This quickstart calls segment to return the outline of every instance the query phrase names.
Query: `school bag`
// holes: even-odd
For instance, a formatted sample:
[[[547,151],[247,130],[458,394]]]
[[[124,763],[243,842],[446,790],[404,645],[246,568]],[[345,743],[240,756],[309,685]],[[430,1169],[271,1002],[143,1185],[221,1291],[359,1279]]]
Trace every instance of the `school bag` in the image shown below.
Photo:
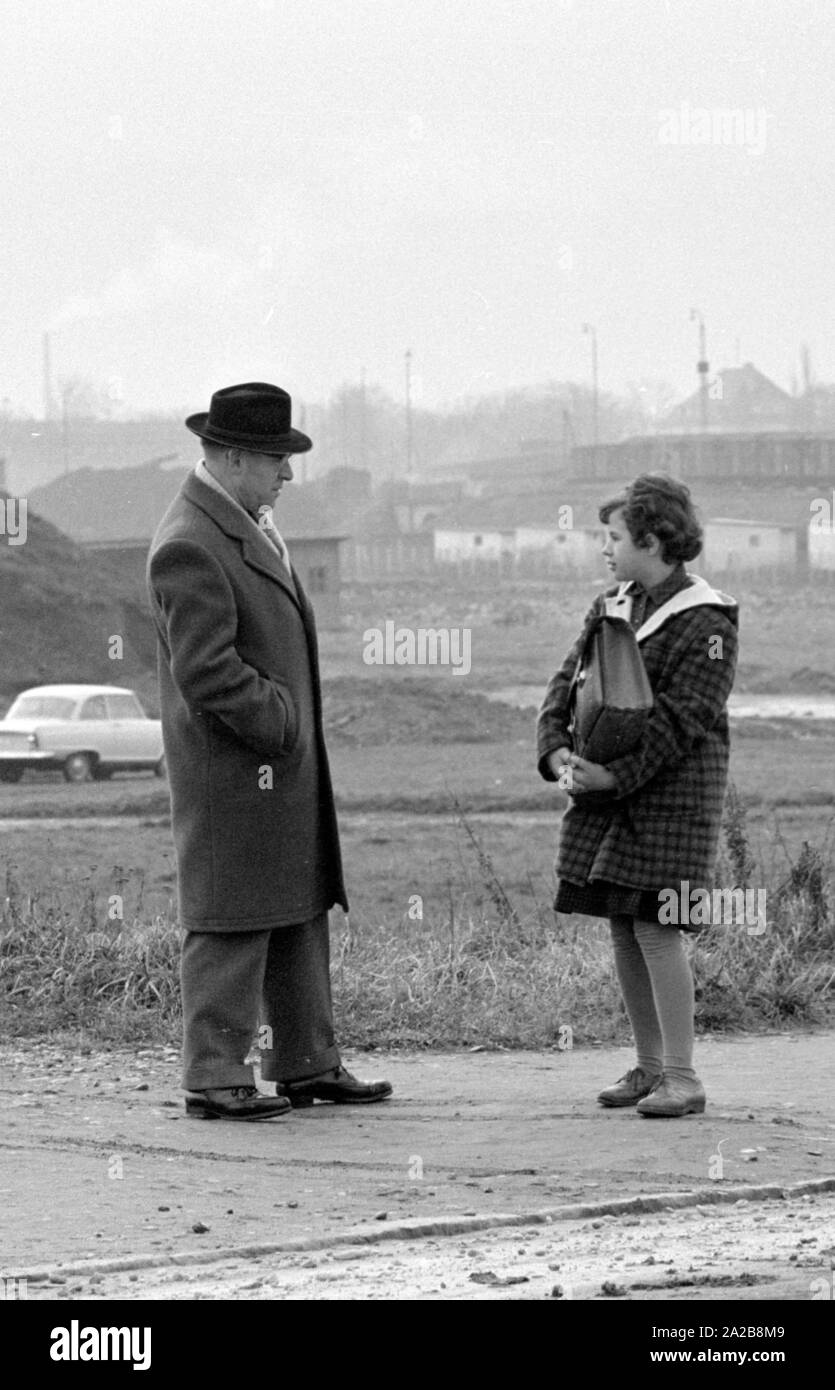
[[[604,610],[590,625],[569,693],[570,725],[574,749],[581,757],[604,766],[632,751],[641,740],[653,705],[653,695],[640,650],[640,642],[660,627],[674,614],[696,606],[735,607],[735,599],[712,588],[701,576],[690,575],[690,585],[674,595],[634,632],[629,621],[632,605],[631,582],[620,583],[617,594],[604,597]]]

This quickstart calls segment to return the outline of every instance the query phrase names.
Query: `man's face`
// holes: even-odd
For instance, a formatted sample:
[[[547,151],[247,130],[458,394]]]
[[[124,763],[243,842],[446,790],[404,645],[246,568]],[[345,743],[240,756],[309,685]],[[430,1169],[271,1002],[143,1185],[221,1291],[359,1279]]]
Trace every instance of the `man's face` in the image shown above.
[[[291,454],[278,456],[235,450],[232,463],[238,500],[247,511],[254,513],[265,504],[273,507],[284,483],[293,479],[293,473],[290,463]]]

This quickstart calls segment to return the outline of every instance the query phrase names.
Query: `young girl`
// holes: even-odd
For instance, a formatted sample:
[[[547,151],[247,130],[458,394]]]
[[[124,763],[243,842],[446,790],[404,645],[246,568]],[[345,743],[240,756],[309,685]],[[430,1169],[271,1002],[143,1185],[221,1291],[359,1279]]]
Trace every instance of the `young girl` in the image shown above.
[[[572,802],[562,821],[557,865],[558,889],[554,910],[610,918],[617,974],[637,1049],[636,1066],[597,1098],[605,1106],[635,1106],[643,1116],[680,1116],[705,1110],[705,1092],[693,1069],[693,980],[681,933],[699,928],[670,921],[672,900],[699,888],[711,888],[727,778],[729,739],[726,705],[737,663],[737,603],[683,568],[702,549],[702,532],[685,486],[663,474],[643,474],[599,510],[607,532],[603,555],[613,579],[629,586],[631,617],[655,700],[644,733],[635,749],[604,767],[576,756],[569,731],[571,685],[590,622],[604,610],[601,594],[587,616],[584,631],[549,684],[537,723],[539,768],[544,779],[569,781]],[[676,596],[675,600],[654,625],[651,617]]]

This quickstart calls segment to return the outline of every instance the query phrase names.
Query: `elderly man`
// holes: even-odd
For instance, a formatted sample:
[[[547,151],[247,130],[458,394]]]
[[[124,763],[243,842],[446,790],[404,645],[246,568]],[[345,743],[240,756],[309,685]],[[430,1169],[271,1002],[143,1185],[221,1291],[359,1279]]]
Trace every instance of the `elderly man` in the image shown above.
[[[258,1120],[323,1100],[338,1104],[378,1102],[392,1094],[388,1082],[361,1083],[342,1067],[334,1037],[329,971],[328,909],[336,903],[347,909],[336,818],[322,724],[317,642],[313,612],[272,517],[272,506],[292,474],[290,456],[310,449],[311,439],[291,426],[291,398],[277,386],[253,382],[215,392],[209,411],[188,417],[185,425],[203,441],[204,455],[165,515],[151,544],[147,581],[158,638],[161,717],[170,784],[183,944],[181,965],[186,1113],[206,1119]],[[262,1078],[277,1083],[275,1097],[259,1093],[246,1059],[258,1028]]]

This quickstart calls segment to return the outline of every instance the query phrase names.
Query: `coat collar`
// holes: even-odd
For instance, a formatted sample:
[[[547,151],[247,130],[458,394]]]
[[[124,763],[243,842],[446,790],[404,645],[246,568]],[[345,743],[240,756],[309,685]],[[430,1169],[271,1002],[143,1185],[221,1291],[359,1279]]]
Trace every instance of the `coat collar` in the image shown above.
[[[218,491],[210,487],[192,472],[186,478],[182,486],[183,497],[206,513],[225,534],[240,541],[245,563],[276,581],[302,610],[299,593],[294,591],[294,583],[300,591],[298,576],[292,571],[292,582],[272,543],[258,533],[257,525],[241,507]]]

